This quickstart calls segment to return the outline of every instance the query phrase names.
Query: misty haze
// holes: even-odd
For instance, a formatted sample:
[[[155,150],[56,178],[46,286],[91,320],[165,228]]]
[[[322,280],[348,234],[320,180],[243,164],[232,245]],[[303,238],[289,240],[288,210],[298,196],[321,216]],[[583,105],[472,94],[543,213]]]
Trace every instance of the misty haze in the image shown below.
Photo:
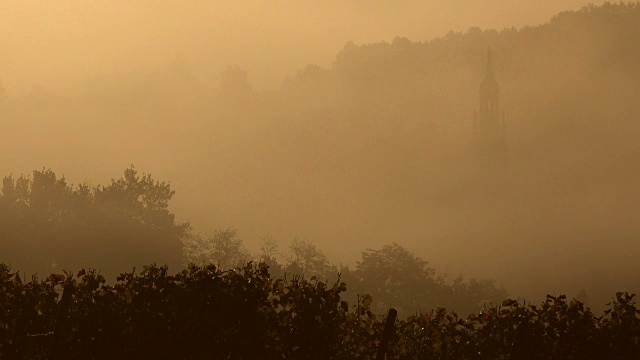
[[[407,318],[442,307],[464,316],[501,304],[507,308],[552,301],[577,301],[600,315],[612,302],[631,305],[640,287],[640,5],[566,0],[519,4],[503,0],[431,3],[427,1],[270,2],[158,1],[61,2],[5,0],[0,13],[0,123],[2,131],[0,171],[0,299],[0,357],[35,358],[66,351],[74,358],[87,358],[79,344],[100,345],[57,328],[68,310],[70,322],[102,323],[79,309],[103,306],[101,300],[149,281],[154,290],[169,277],[182,290],[214,273],[222,283],[234,284],[236,274],[251,283],[269,284],[269,300],[309,287],[348,318],[371,313],[370,334],[382,334],[387,309],[396,308],[400,319]],[[238,358],[309,358],[271,346],[251,354],[254,345],[230,340],[212,347],[221,359],[232,353]],[[291,337],[283,346],[318,353],[318,358],[353,358],[353,354],[330,352],[333,330],[313,332],[317,344]],[[129,337],[131,352],[90,355],[100,358],[152,356],[135,352],[171,333]],[[621,359],[639,357],[640,318],[633,312],[635,347],[624,350]],[[302,314],[272,300],[275,320]],[[387,358],[401,358],[400,342],[390,343]],[[78,287],[66,306],[62,294],[71,285]],[[112,302],[137,306],[130,294]],[[227,324],[214,311],[200,317]],[[94,286],[93,301],[85,297],[82,286]],[[11,294],[27,288],[20,306]],[[314,313],[320,323],[340,322]],[[158,346],[158,356],[165,359],[171,351]],[[190,358],[208,357],[205,347]],[[322,294],[325,285],[341,297]],[[531,348],[516,337],[509,343]],[[368,356],[386,347],[386,338]]]

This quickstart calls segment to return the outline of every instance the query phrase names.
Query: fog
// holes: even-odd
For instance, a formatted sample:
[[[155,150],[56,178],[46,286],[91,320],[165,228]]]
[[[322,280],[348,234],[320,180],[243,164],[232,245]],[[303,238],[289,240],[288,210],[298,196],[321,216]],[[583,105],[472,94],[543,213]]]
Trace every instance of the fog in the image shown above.
[[[256,253],[261,238],[272,237],[285,246],[295,238],[315,242],[334,262],[353,266],[362,250],[397,241],[445,274],[490,277],[515,296],[539,297],[546,293],[611,293],[617,290],[638,291],[639,214],[640,206],[639,92],[638,9],[630,6],[624,16],[615,11],[585,12],[552,18],[560,12],[580,9],[587,1],[547,1],[520,5],[511,1],[351,1],[334,4],[319,1],[219,2],[206,1],[66,2],[4,0],[0,17],[0,64],[2,132],[0,174],[15,176],[48,167],[71,183],[105,184],[131,166],[170,184],[176,192],[170,207],[180,221],[190,221],[195,233],[234,228],[250,250]],[[505,114],[506,149],[498,165],[478,158],[473,145],[474,112],[479,112],[479,89],[487,68],[487,49],[492,48],[493,75],[500,89],[499,107]]]
[[[248,70],[252,83],[257,90],[277,90],[284,79],[308,64],[329,66],[346,41],[353,41],[358,44],[376,42],[402,36],[417,41],[428,40],[451,31],[463,31],[472,26],[501,29],[507,27],[540,24],[561,11],[578,9],[590,2],[578,0],[549,1],[527,4],[503,0],[490,2],[471,0],[444,2],[422,1],[351,1],[332,3],[317,1],[211,1],[198,0],[157,2],[149,0],[135,1],[104,1],[90,2],[66,1],[59,4],[44,0],[18,1],[8,0],[2,3],[0,42],[4,45],[0,60],[3,82],[10,94],[28,92],[35,85],[59,93],[81,93],[85,82],[100,75],[111,76],[115,73],[144,73],[161,70],[176,57],[180,57],[190,64],[198,78],[209,84],[216,83],[220,72],[229,64],[237,64]]]

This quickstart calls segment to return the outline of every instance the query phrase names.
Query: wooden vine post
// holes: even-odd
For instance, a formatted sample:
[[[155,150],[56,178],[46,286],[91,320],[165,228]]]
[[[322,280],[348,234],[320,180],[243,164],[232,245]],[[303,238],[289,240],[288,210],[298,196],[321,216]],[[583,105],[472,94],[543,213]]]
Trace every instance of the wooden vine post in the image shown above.
[[[391,307],[388,312],[387,318],[385,324],[381,341],[377,353],[376,360],[384,360],[386,356],[388,349],[389,342],[395,331],[395,322],[397,315],[397,310]]]
[[[51,347],[49,353],[48,360],[56,360],[61,359],[61,352],[62,332],[67,321],[69,309],[71,304],[73,290],[75,289],[71,283],[67,283],[64,288],[60,302],[54,330],[51,334]]]

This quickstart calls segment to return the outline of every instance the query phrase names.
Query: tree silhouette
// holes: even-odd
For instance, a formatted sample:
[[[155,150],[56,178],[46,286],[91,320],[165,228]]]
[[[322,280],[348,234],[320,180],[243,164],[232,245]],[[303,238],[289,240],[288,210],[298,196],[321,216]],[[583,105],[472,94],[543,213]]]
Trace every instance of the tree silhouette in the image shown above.
[[[289,274],[295,274],[304,275],[308,277],[312,277],[314,276],[323,279],[331,279],[337,276],[337,271],[336,267],[331,265],[326,255],[316,247],[316,245],[308,241],[303,241],[298,239],[294,239],[290,246],[291,257],[290,261],[285,268],[285,272]]]
[[[238,66],[228,66],[221,74],[220,91],[222,95],[229,96],[238,96],[245,95],[251,92],[251,86],[248,81],[247,72]]]
[[[441,294],[444,288],[443,279],[436,276],[434,269],[428,266],[427,262],[396,243],[384,246],[380,250],[368,249],[362,252],[362,260],[358,262],[353,275],[358,279],[352,288],[359,293],[367,293],[373,296],[376,311],[383,313],[390,307],[396,308],[404,314],[418,312],[434,306],[436,300]]]
[[[215,231],[213,235],[209,236],[195,235],[188,238],[184,241],[185,249],[186,262],[197,264],[213,264],[218,266],[222,269],[231,269],[244,266],[250,259],[249,252],[243,247],[242,240],[238,238],[236,230],[227,229]]]
[[[7,251],[2,254],[8,262],[23,271],[36,271],[47,273],[54,267],[58,266],[64,269],[86,267],[98,268],[107,273],[112,273],[138,265],[155,262],[176,266],[181,264],[181,242],[190,232],[189,223],[176,223],[174,215],[168,210],[169,202],[174,193],[168,183],[155,181],[149,174],[139,175],[133,166],[125,170],[123,177],[105,186],[92,187],[82,184],[74,187],[68,184],[64,177],[60,178],[51,170],[34,171],[32,177],[21,176],[15,180],[12,176],[4,177],[2,192],[0,196],[0,240]]]

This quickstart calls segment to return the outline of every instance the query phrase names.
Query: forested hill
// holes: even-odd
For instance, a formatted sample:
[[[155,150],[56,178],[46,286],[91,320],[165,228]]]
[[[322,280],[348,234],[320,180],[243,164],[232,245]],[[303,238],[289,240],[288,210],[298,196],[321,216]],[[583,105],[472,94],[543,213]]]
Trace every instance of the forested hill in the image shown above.
[[[366,150],[354,152],[368,154],[375,163],[388,158],[394,150],[400,158],[412,159],[419,153],[418,162],[433,167],[439,162],[464,162],[458,155],[470,144],[473,114],[478,109],[478,87],[484,75],[488,48],[492,49],[494,74],[501,89],[501,106],[506,115],[507,139],[515,165],[523,165],[524,160],[537,162],[554,170],[558,164],[561,174],[583,178],[586,174],[564,167],[569,163],[606,173],[615,178],[637,153],[634,143],[640,130],[636,120],[640,111],[638,99],[640,78],[640,46],[632,46],[640,43],[640,4],[608,4],[559,14],[545,24],[521,29],[487,30],[472,28],[464,33],[450,33],[443,37],[423,42],[414,42],[398,37],[393,42],[358,45],[347,43],[329,70],[310,65],[286,84],[284,90],[299,101],[305,112],[291,117],[315,124],[330,137],[343,131],[367,144]],[[402,161],[394,161],[400,170],[406,169]],[[359,142],[351,141],[350,147]]]
[[[492,49],[495,75],[502,89],[502,103],[512,126],[511,137],[519,141],[530,130],[556,123],[558,119],[571,120],[623,114],[635,108],[633,96],[640,76],[640,47],[631,44],[640,44],[640,32],[637,25],[640,20],[640,5],[620,3],[560,13],[545,24],[521,29],[484,30],[474,27],[463,33],[450,32],[446,36],[423,42],[413,42],[397,36],[394,41],[360,45],[348,43],[337,56],[333,66],[327,70],[312,65],[299,72],[286,88],[304,94],[318,102],[322,97],[351,105],[356,101],[367,111],[393,117],[395,121],[410,122],[412,118],[421,121],[456,123],[469,122],[468,114],[477,106],[477,90],[484,73],[487,47]]]

